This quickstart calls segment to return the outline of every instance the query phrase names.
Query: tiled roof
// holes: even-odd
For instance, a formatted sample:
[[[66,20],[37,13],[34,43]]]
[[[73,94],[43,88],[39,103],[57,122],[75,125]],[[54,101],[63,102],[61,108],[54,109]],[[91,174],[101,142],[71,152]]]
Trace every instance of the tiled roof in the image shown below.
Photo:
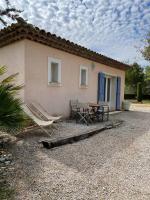
[[[20,40],[27,39],[55,48],[64,51],[90,60],[96,62],[119,69],[125,70],[131,66],[128,65],[110,58],[90,50],[67,40],[45,31],[25,22],[23,23],[17,23],[0,30],[0,48],[7,45]]]

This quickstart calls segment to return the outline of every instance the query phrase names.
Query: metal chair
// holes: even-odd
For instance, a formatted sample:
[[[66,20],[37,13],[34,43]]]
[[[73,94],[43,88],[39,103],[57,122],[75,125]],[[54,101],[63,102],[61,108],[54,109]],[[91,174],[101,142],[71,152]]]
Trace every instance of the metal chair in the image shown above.
[[[82,123],[82,122],[86,124],[87,125],[89,125],[89,123],[92,123],[92,116],[93,114],[90,109],[88,104],[86,103],[79,103],[78,105],[76,122],[78,123]]]
[[[75,119],[76,121],[76,123],[84,123],[88,125],[90,123],[92,123],[91,117],[92,113],[91,114],[89,106],[87,103],[83,103],[79,102],[76,98],[76,100],[70,100],[70,104],[71,110],[70,117],[71,119]]]
[[[70,109],[71,107],[70,117],[71,119],[75,119],[76,117],[77,112],[78,108],[78,107],[79,102],[78,99],[74,99],[76,100],[70,100]]]
[[[101,102],[98,102],[100,106],[97,112],[99,113],[102,118],[102,122],[103,121],[106,119],[108,122],[109,118],[109,105],[105,102],[99,101]]]

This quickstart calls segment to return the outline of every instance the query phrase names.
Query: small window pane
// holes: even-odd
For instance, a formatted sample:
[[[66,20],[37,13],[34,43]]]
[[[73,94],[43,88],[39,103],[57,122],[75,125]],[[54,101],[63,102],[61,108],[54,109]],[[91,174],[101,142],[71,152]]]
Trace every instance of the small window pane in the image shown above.
[[[81,85],[86,85],[86,73],[87,73],[86,69],[81,69]]]
[[[53,83],[58,82],[58,63],[56,63],[52,62],[51,65],[51,82],[55,82]]]

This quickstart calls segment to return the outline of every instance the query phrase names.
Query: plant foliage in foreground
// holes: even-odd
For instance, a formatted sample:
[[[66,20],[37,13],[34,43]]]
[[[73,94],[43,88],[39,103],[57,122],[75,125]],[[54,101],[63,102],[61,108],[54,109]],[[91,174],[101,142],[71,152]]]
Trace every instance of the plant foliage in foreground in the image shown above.
[[[7,186],[4,186],[0,184],[0,199],[3,200],[14,200],[14,195],[15,191]]]
[[[21,128],[25,125],[27,117],[26,119],[26,117],[21,106],[22,104],[21,100],[17,97],[17,93],[19,92],[22,87],[15,84],[14,82],[17,75],[18,74],[14,74],[6,78],[1,80],[1,76],[5,74],[6,70],[6,68],[5,66],[1,66],[0,69],[0,129],[13,131]]]

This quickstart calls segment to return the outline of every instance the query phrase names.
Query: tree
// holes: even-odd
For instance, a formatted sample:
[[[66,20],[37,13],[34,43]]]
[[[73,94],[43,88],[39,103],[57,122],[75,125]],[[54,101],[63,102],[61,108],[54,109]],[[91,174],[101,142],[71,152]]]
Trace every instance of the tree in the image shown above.
[[[135,91],[136,91],[138,82],[141,82],[143,85],[144,81],[144,71],[142,67],[138,64],[137,63],[133,63],[132,67],[127,70],[126,72],[126,76],[125,80],[126,86],[132,87],[134,90]]]
[[[26,122],[26,118],[27,119],[23,111],[21,106],[22,104],[21,100],[16,96],[18,92],[23,87],[18,85],[17,85],[14,83],[15,79],[18,74],[14,74],[4,79],[1,78],[0,85],[0,129],[11,130],[15,129],[15,130],[20,128],[24,126]],[[6,72],[6,68],[5,66],[1,66],[0,69],[0,76],[4,75]]]
[[[142,54],[146,60],[150,61],[150,32],[149,32],[147,37],[146,40],[146,45],[142,51]]]
[[[22,11],[17,9],[11,5],[9,0],[5,0],[6,6],[7,7],[3,9],[2,7],[0,10],[0,21],[5,27],[7,24],[7,23],[5,19],[3,18],[8,17],[10,19],[14,20],[18,18],[19,17],[19,13],[23,12]]]
[[[142,102],[142,85],[139,81],[139,83],[137,83],[137,100],[138,102]]]
[[[146,81],[150,81],[150,66],[146,66],[145,69],[145,79]]]
[[[146,66],[145,69],[145,94],[150,95],[150,66]]]

